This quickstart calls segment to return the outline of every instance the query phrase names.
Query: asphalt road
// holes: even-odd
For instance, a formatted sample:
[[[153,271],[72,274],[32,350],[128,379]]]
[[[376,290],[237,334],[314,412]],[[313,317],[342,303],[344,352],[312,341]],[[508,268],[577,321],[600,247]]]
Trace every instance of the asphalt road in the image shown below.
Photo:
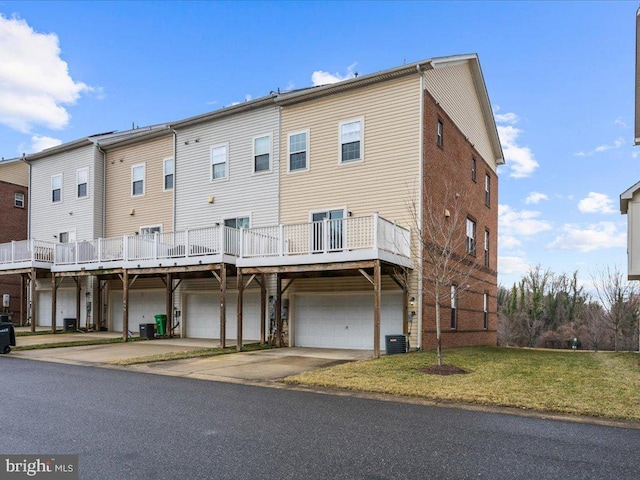
[[[48,363],[0,356],[0,454],[79,454],[81,479],[464,479],[640,479],[640,430],[636,430],[364,399],[134,373],[117,370]]]

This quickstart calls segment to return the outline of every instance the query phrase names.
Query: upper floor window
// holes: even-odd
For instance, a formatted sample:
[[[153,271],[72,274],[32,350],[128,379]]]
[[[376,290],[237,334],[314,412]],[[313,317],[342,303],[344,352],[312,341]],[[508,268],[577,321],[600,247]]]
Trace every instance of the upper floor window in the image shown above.
[[[144,195],[145,191],[145,164],[132,166],[132,196],[139,196]]]
[[[88,187],[89,173],[89,169],[85,167],[77,170],[76,174],[77,184],[77,198],[84,198],[88,197]]]
[[[489,174],[485,174],[485,204],[486,206],[490,206],[490,193],[491,187],[490,182],[490,178]]]
[[[173,158],[166,158],[163,163],[163,176],[164,180],[163,187],[164,190],[169,190],[173,189],[174,185],[174,178],[175,164]]]
[[[442,147],[443,147],[443,122],[439,119],[438,118],[437,125],[437,146]]]
[[[472,157],[471,164],[471,177],[474,182],[476,181],[476,161],[475,157]]]
[[[489,267],[489,246],[490,238],[489,231],[485,229],[484,240],[484,265],[485,267]]]
[[[300,132],[289,135],[289,171],[303,170],[308,168],[308,132]]]
[[[73,243],[77,240],[76,239],[75,231],[70,231],[66,232],[60,232],[58,236],[59,243]]]
[[[270,145],[271,143],[269,134],[265,136],[259,137],[253,139],[253,156],[254,172],[259,172],[268,171],[271,169],[270,158]]]
[[[359,120],[340,123],[341,162],[344,162],[362,159],[361,148],[362,120]]]
[[[54,203],[61,202],[62,198],[62,174],[52,175],[51,180],[52,202]]]
[[[466,226],[466,252],[475,255],[476,251],[476,223],[471,219],[467,217]]]
[[[245,228],[249,228],[250,218],[247,216],[243,217],[231,218],[224,220],[224,226],[238,229]]]
[[[458,285],[451,285],[451,295],[450,299],[451,303],[451,322],[450,326],[452,330],[457,328],[457,311],[458,289]]]
[[[227,176],[228,149],[227,145],[219,145],[211,148],[211,180],[226,178]]]
[[[15,193],[14,198],[14,206],[20,208],[24,208],[24,205],[25,197],[24,193]]]
[[[156,233],[162,233],[162,226],[160,225],[154,225],[156,226],[152,226],[140,227],[140,234],[143,235],[152,235]]]

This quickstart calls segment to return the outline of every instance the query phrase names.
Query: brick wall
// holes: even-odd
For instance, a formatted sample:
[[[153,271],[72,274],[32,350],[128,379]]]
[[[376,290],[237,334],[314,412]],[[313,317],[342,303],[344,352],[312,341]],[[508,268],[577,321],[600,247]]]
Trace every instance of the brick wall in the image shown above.
[[[0,243],[7,243],[13,240],[23,240],[27,239],[28,211],[28,191],[27,187],[17,185],[0,181]],[[14,312],[13,323],[20,323],[19,312],[20,314],[20,291],[21,279],[19,275],[0,275],[0,303],[3,294],[10,294],[10,303],[9,312]],[[24,196],[24,208],[15,207],[15,193],[22,193]],[[0,304],[0,313],[4,313],[1,302]],[[23,310],[26,311],[26,305],[23,304]]]
[[[442,222],[453,220],[456,209],[461,217],[456,240],[457,264],[463,274],[454,276],[452,283],[458,283],[457,323],[455,329],[451,329],[451,284],[444,285],[440,292],[442,345],[446,347],[496,344],[497,308],[497,259],[498,179],[495,173],[429,93],[425,92],[424,103],[423,168],[423,208],[435,211],[434,218],[442,217]],[[428,278],[433,266],[426,259],[423,266],[424,272],[422,340],[423,349],[436,347],[436,321],[434,296],[428,291],[433,291],[433,283]],[[465,246],[467,216],[476,222],[476,255],[467,254]],[[485,230],[489,231],[489,258],[488,267],[484,266]],[[485,175],[490,179],[490,205],[485,204]],[[488,326],[485,330],[484,293],[488,294]],[[433,224],[425,211],[423,218],[423,232]],[[442,123],[442,146],[437,142],[438,120]],[[475,158],[475,182],[472,176],[472,158]],[[449,210],[451,217],[445,218],[444,208]],[[473,262],[473,269],[464,262]],[[465,273],[470,271],[471,275],[465,279]],[[457,192],[459,200],[454,200]]]

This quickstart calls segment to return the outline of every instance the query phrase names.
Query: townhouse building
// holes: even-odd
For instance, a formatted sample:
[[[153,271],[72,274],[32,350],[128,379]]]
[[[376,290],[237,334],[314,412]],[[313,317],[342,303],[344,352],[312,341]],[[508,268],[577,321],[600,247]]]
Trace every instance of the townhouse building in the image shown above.
[[[55,253],[38,286],[39,325],[50,325],[51,310],[66,317],[73,301],[77,318],[86,324],[122,332],[124,337],[160,312],[168,316],[171,334],[236,342],[273,339],[278,344],[314,347],[371,349],[377,357],[387,334],[408,334],[413,347],[424,348],[435,345],[434,303],[426,293],[429,267],[422,249],[428,209],[439,203],[448,213],[447,185],[463,198],[466,226],[458,257],[475,268],[473,286],[465,289],[454,283],[446,286],[444,345],[495,344],[497,273],[497,166],[504,161],[477,55],[461,55],[427,60],[325,86],[276,93],[199,116],[146,129],[90,137],[31,156],[33,182],[40,190],[34,205],[32,240],[53,242]],[[101,305],[90,318],[92,303]]]

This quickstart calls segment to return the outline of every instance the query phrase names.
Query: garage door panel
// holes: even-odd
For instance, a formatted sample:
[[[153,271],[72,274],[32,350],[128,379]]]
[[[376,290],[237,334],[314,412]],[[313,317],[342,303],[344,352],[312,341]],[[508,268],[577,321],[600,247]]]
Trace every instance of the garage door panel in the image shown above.
[[[56,297],[56,308],[57,314],[56,327],[63,327],[64,318],[76,318],[76,291],[72,290],[58,289]],[[38,326],[46,326],[50,327],[52,324],[52,316],[51,312],[52,306],[52,301],[51,290],[37,291],[37,311],[36,313]]]
[[[128,311],[129,323],[128,330],[135,333],[139,332],[139,327],[140,323],[155,323],[155,315],[160,314],[164,314],[166,310],[166,294],[165,290],[142,291],[130,290],[129,292]],[[110,298],[111,312],[111,329],[114,331],[123,331],[123,295],[122,291],[113,291]]]
[[[185,314],[186,336],[190,338],[213,338],[218,339],[220,335],[220,298],[218,293],[192,293],[186,293],[186,310]],[[243,340],[260,340],[260,294],[250,293],[243,296]],[[237,339],[237,293],[229,292],[226,299],[226,339]]]
[[[295,297],[295,320],[294,333],[296,346],[360,349],[373,349],[373,294],[355,294],[330,296],[320,295],[299,295]],[[397,334],[402,332],[402,294],[383,294],[381,301],[381,345],[384,345],[384,335]]]

